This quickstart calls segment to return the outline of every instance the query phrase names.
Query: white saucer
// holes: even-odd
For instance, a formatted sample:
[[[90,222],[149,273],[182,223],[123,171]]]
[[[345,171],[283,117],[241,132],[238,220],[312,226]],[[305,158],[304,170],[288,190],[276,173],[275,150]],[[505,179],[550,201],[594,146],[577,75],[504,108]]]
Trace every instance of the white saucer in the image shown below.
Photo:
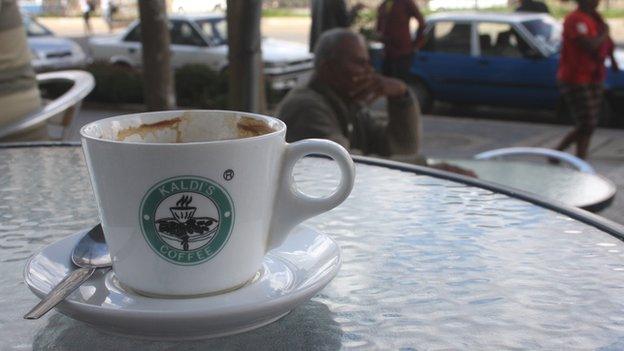
[[[110,332],[154,339],[196,339],[228,335],[255,329],[277,320],[313,296],[330,282],[338,271],[341,263],[339,247],[332,239],[309,227],[299,225],[281,246],[268,253],[264,260],[263,267],[252,282],[234,291],[218,295],[183,299],[151,298],[126,290],[119,285],[112,270],[105,272],[99,271],[57,307],[58,311],[73,318]],[[41,297],[48,293],[73,267],[70,261],[70,252],[85,232],[80,232],[50,245],[28,260],[24,273],[25,282],[36,295]]]

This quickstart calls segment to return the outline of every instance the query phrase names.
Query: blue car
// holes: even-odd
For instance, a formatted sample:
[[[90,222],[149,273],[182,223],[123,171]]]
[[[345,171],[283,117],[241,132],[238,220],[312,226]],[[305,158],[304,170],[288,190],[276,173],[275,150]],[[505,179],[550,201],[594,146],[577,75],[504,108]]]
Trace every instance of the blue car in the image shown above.
[[[556,78],[561,40],[561,25],[550,16],[541,14],[495,13],[446,13],[434,15],[428,18],[424,46],[415,56],[410,72],[411,76],[410,84],[417,96],[424,112],[430,111],[435,100],[444,102],[556,110],[560,120],[568,120],[567,112],[557,89]],[[601,117],[602,125],[619,124],[624,121],[624,72],[614,72],[609,67],[606,83],[606,98],[602,108]],[[624,52],[620,51],[615,53],[620,67],[624,69]]]

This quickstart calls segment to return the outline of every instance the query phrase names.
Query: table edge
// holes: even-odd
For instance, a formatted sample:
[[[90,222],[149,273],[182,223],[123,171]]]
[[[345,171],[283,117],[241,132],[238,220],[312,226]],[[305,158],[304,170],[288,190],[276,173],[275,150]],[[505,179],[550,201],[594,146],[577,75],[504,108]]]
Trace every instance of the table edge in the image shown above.
[[[31,142],[0,142],[0,149],[20,148],[49,147],[72,147],[81,146],[81,142],[69,141],[46,141],[42,142],[36,141]]]

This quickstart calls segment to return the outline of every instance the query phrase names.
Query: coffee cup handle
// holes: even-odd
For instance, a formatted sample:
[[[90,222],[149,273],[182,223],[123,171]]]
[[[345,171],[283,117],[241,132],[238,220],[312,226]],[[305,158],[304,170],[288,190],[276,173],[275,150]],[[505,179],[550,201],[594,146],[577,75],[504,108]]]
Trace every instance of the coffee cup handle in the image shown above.
[[[277,196],[275,200],[275,211],[272,219],[271,230],[268,243],[268,250],[281,245],[287,236],[294,227],[306,219],[327,211],[341,204],[349,195],[354,185],[355,171],[353,160],[347,151],[337,143],[328,140],[318,139],[308,139],[286,145],[286,150],[283,158]],[[298,160],[310,154],[318,154],[330,157],[337,162],[341,172],[341,177],[339,185],[331,195],[322,198],[309,196],[300,191],[296,186],[293,171],[294,167]]]

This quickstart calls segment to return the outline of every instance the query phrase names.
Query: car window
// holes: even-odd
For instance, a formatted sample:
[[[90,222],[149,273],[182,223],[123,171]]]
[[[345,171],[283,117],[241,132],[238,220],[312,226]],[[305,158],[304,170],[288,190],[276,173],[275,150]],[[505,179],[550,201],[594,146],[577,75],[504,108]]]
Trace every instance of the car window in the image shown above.
[[[225,19],[221,18],[214,19],[210,19],[198,20],[196,22],[199,27],[206,33],[206,37],[210,36],[213,44],[218,45],[227,43],[227,23]]]
[[[453,53],[470,55],[471,31],[471,24],[467,23],[457,23],[448,21],[448,22],[440,21],[442,22],[436,22],[427,34],[426,41],[423,50],[428,51],[448,53]]]
[[[218,20],[213,22],[214,29],[216,34],[222,39],[224,43],[227,43],[228,38],[227,23],[223,18],[222,20]]]
[[[141,37],[140,26],[138,23],[126,36],[124,39],[124,41],[129,42],[139,42],[141,41]]]
[[[195,22],[199,28],[200,28],[206,38],[210,37],[211,38],[215,36],[214,30],[213,28],[212,21],[204,20],[197,20]]]
[[[27,36],[31,37],[38,36],[43,36],[52,35],[52,34],[49,30],[30,18],[30,17],[25,16],[22,18],[23,22],[25,30],[26,30]]]
[[[480,51],[482,56],[493,56],[517,58],[527,56],[531,50],[527,43],[518,34],[510,24],[502,23],[479,23],[477,29],[479,40]]]
[[[181,45],[206,46],[205,42],[189,22],[185,21],[172,21],[170,33],[171,39],[171,44]]]
[[[556,22],[549,19],[537,19],[535,20],[525,21],[521,23],[535,38],[537,42],[543,44],[550,52],[556,52],[560,46],[561,36],[561,26]]]
[[[223,38],[222,33],[227,34],[227,31],[220,31],[220,24],[226,25],[226,21],[222,20],[215,20],[211,19],[209,20],[206,19],[202,20],[196,20],[195,22],[199,28],[203,31],[204,37],[208,40],[211,45],[221,45],[226,43],[227,37]]]
[[[170,33],[170,39],[172,44],[182,45],[205,46],[205,42],[192,26],[187,21],[172,21],[169,23]],[[124,41],[129,42],[141,42],[141,36],[140,25],[138,24],[125,36]]]

